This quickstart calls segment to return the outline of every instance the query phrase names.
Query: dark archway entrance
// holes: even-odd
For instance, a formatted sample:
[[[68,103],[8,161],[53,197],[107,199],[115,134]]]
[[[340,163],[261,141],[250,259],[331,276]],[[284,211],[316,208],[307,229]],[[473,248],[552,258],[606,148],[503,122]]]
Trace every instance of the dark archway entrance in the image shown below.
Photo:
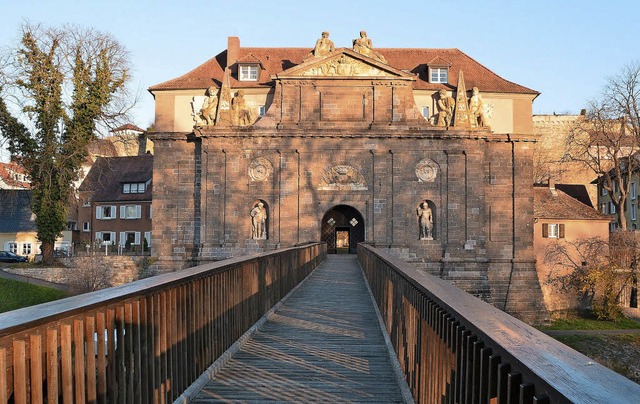
[[[321,240],[327,243],[327,253],[356,253],[357,243],[365,241],[365,225],[363,217],[357,209],[347,205],[337,205],[325,213],[322,220],[321,235]]]

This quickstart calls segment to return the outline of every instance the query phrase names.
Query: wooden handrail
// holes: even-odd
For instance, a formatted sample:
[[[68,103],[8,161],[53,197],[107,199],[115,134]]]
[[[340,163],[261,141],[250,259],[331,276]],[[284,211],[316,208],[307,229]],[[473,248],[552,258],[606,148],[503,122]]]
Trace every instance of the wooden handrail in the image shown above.
[[[640,396],[640,386],[588,358],[532,327],[438,278],[420,271],[412,265],[399,260],[381,250],[361,243],[358,247],[358,258],[370,285],[405,376],[416,402],[452,402],[485,403],[495,397],[500,402],[527,403],[556,402],[599,402],[634,403]]]
[[[141,280],[125,285],[0,314],[0,403],[55,402],[73,403],[96,402],[131,403],[171,402],[177,398],[199,375],[264,314],[312,271],[326,256],[326,245],[321,242],[248,257],[235,258]]]

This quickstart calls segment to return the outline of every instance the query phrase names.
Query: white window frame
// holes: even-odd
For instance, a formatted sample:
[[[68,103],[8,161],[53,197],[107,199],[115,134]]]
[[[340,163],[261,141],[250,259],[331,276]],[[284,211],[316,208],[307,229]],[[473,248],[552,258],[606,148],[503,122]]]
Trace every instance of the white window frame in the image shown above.
[[[631,182],[630,185],[630,191],[631,199],[634,200],[637,198],[636,184],[635,182]]]
[[[120,218],[123,219],[129,220],[134,219],[140,219],[141,217],[141,205],[121,205],[120,208]]]
[[[616,212],[616,208],[614,204],[612,203],[614,202],[609,202],[609,213],[611,214],[615,214]]]
[[[90,222],[83,222],[83,232],[90,232],[91,228],[90,227]]]
[[[608,191],[606,190],[604,186],[602,186],[601,189],[601,196],[605,196],[608,195]]]
[[[631,220],[635,220],[637,219],[636,214],[636,204],[632,202],[630,210],[631,212]]]
[[[15,254],[17,254],[18,250],[18,243],[16,242],[11,242],[7,243],[7,250]]]
[[[144,238],[147,242],[147,245],[150,249],[151,245],[151,231],[148,231],[144,232]]]
[[[238,77],[239,75],[239,81],[258,81],[259,73],[259,69],[258,65],[252,64],[241,64],[239,67]]]
[[[429,106],[422,106],[421,110],[422,114],[423,117],[427,120],[431,119],[430,118],[430,110]]]
[[[134,234],[134,241],[131,245],[139,246],[140,245],[141,237],[141,233],[136,231],[122,231],[124,232],[120,232],[119,239],[119,243],[122,247],[126,245],[126,241],[128,237],[128,234]]]
[[[265,115],[266,111],[265,105],[260,105],[258,108],[259,111],[258,112],[259,117],[263,117]]]
[[[95,235],[95,240],[99,241],[101,245],[115,245],[116,239],[116,232],[108,231],[104,231],[106,232],[96,232]],[[105,242],[104,235],[109,234],[109,240]]]
[[[85,199],[82,206],[85,207],[90,207],[91,205],[91,201],[89,199]]]
[[[137,182],[135,183],[123,183],[123,191],[121,191],[125,194],[145,193],[146,192],[147,184],[146,182]]]
[[[441,83],[448,84],[448,67],[438,66],[440,67],[429,67],[429,83]]]
[[[602,214],[608,214],[607,209],[607,203],[601,203],[600,205],[600,209]]]
[[[559,225],[556,223],[549,223],[548,226],[548,238],[559,238]]]
[[[22,243],[22,254],[20,255],[31,255],[33,250],[33,246],[32,243],[28,242],[29,243]]]
[[[96,207],[96,219],[101,220],[112,220],[117,218],[117,212],[116,208],[118,208],[114,205],[100,205]],[[105,216],[105,211],[106,207],[110,209],[110,214],[109,216]]]

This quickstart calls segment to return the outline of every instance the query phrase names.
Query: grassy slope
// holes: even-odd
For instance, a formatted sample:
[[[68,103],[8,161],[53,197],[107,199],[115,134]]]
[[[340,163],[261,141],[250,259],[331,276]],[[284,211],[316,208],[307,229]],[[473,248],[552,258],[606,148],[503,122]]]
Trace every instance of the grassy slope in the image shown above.
[[[0,313],[20,308],[34,305],[67,297],[67,294],[63,291],[12,280],[4,279],[0,279]]]

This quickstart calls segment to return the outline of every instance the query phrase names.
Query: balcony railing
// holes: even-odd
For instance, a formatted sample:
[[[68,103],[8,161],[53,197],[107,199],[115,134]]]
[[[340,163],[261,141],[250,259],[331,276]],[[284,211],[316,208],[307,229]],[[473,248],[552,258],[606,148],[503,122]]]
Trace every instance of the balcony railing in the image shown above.
[[[634,403],[640,396],[640,385],[634,383],[507,314],[438,278],[422,273],[414,267],[368,245],[360,244],[358,248],[358,258],[368,280],[384,321],[402,370],[416,402],[425,403],[486,403],[497,398],[497,403],[532,403],[565,402],[588,403]]]
[[[325,257],[326,245],[317,243],[244,258],[231,259],[145,279],[125,285],[0,314],[0,403],[55,402],[73,403],[98,402],[125,403],[172,402],[247,330],[311,272]]]

